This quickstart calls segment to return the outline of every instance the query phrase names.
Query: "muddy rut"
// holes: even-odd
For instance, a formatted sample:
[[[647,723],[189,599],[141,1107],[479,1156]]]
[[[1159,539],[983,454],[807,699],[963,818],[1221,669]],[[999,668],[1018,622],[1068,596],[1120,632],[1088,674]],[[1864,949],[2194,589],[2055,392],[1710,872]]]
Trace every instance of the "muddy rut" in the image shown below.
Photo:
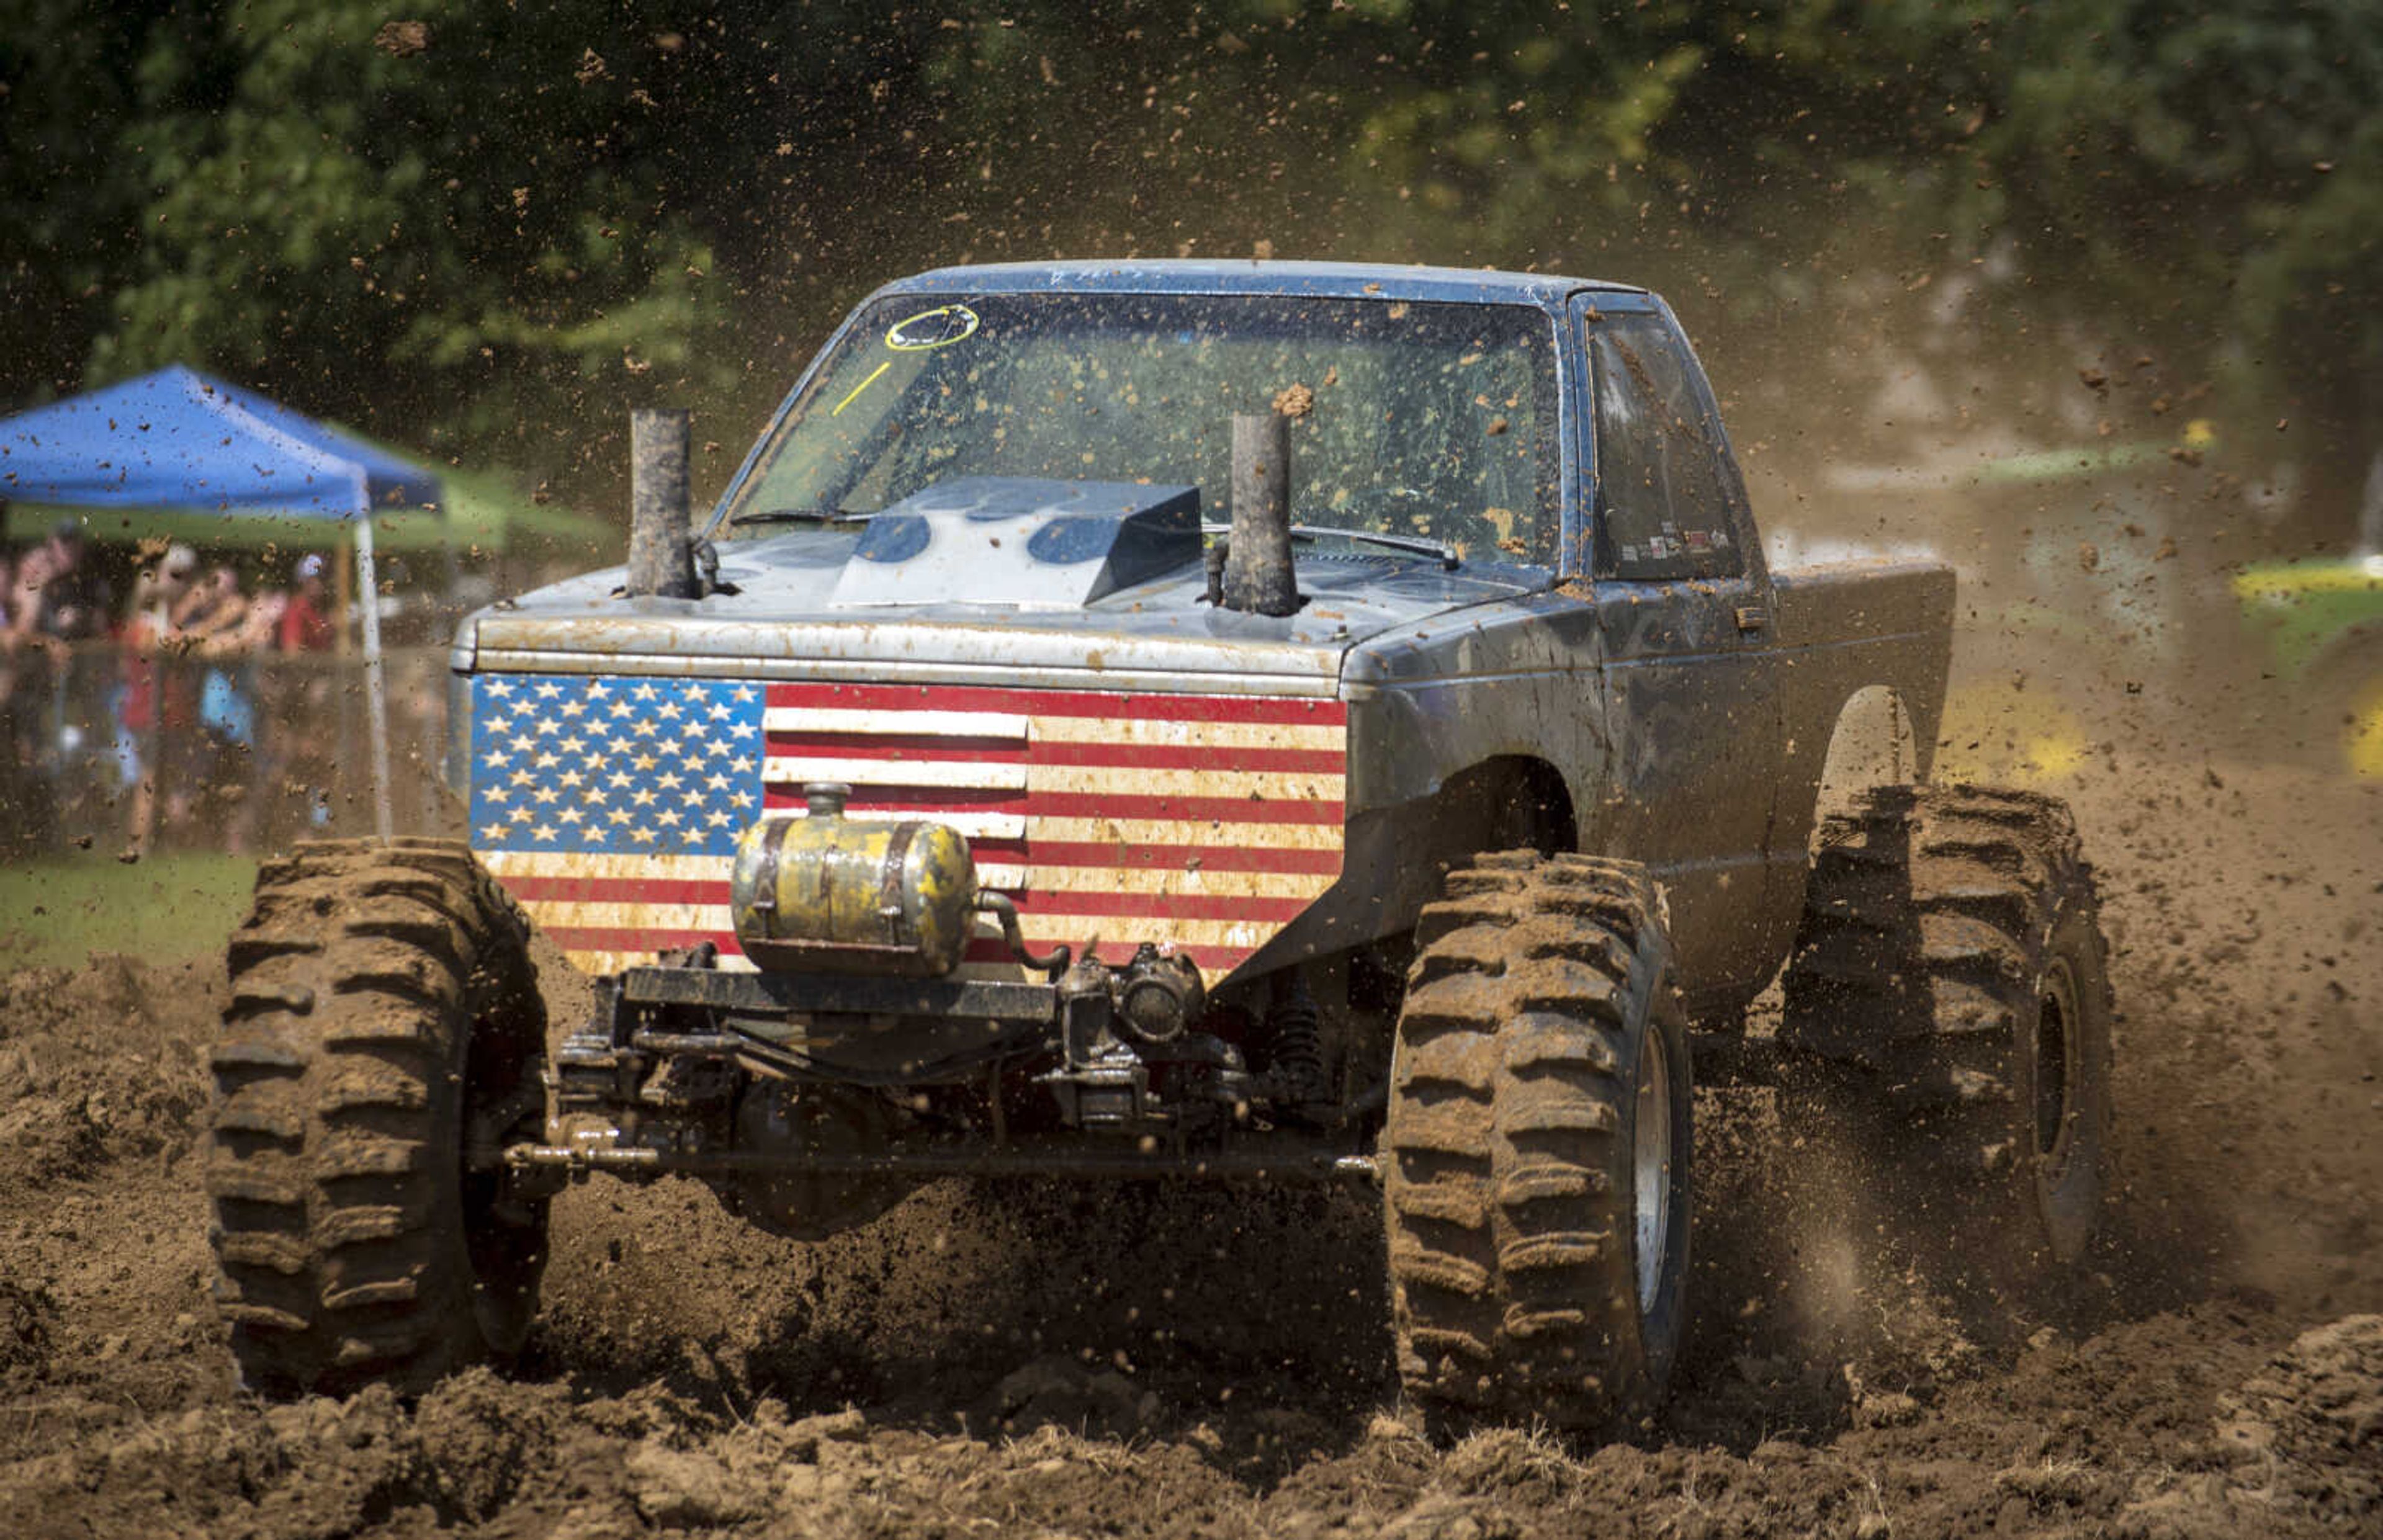
[[[2103,1239],[2069,1286],[2023,1314],[1982,1303],[1957,1259],[1900,1254],[1851,1177],[1781,1146],[1762,1091],[1702,1092],[1691,1342],[1669,1409],[1628,1441],[1587,1449],[1524,1430],[1434,1448],[1397,1402],[1375,1210],[1354,1195],[938,1186],[859,1233],[808,1247],[745,1229],[695,1186],[579,1188],[559,1202],[544,1317],[516,1373],[456,1376],[411,1407],[384,1393],[266,1406],[237,1391],[213,1306],[196,1157],[221,967],[155,967],[121,956],[0,979],[0,1534],[396,1535],[449,1530],[503,1536],[1265,1534],[1478,1537],[1544,1534],[2327,1534],[2383,1533],[2383,791],[2270,768],[2130,762],[2109,755],[2067,782],[2100,872],[2120,1002],[2117,1201]],[[566,967],[545,959],[557,1022],[579,1016]]]

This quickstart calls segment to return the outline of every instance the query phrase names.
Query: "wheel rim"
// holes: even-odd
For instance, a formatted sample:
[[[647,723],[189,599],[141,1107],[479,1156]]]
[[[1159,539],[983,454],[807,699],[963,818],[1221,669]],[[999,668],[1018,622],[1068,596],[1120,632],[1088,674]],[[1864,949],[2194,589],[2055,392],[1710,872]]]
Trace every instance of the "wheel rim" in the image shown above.
[[[2076,982],[2066,960],[2056,960],[2047,971],[2040,997],[2036,1031],[2034,1133],[2035,1152],[2047,1183],[2058,1184],[2073,1153],[2080,1063],[2080,1019]]]
[[[1655,1309],[1669,1246],[1673,1112],[1666,1050],[1659,1032],[1648,1031],[1639,1056],[1635,1114],[1634,1159],[1636,1270],[1638,1303],[1642,1315]]]

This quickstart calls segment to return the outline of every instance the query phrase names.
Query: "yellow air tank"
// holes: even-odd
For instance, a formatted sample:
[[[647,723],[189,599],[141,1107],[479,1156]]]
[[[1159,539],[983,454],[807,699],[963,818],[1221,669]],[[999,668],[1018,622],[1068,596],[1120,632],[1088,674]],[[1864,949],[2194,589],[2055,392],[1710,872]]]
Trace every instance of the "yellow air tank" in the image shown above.
[[[971,931],[977,894],[972,859],[964,835],[945,826],[922,820],[882,821],[846,819],[844,807],[849,786],[812,782],[805,787],[809,814],[766,816],[740,836],[733,870],[731,907],[735,929],[746,955],[763,970],[882,974],[909,977],[941,977],[958,966]]]

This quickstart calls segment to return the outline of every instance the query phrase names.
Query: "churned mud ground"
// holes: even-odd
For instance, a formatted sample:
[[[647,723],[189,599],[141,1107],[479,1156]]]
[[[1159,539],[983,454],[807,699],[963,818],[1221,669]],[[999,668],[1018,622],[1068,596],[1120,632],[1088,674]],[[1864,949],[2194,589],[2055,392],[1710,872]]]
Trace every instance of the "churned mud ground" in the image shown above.
[[[1357,1195],[932,1188],[860,1233],[810,1248],[744,1229],[696,1187],[577,1189],[560,1202],[545,1315],[529,1358],[512,1377],[466,1374],[409,1408],[383,1394],[269,1407],[237,1392],[213,1308],[196,1160],[220,967],[157,967],[120,956],[0,979],[0,1535],[397,1536],[448,1529],[500,1536],[911,1534],[1660,1535],[2309,1535],[2383,1533],[2383,792],[2277,769],[2095,753],[2067,780],[2100,870],[2121,1004],[2118,1192],[2105,1240],[2075,1279],[2026,1315],[1979,1305],[1954,1260],[1895,1255],[1853,1185],[1822,1191],[1776,1143],[1759,1090],[1702,1096],[1696,1319],[1671,1408],[1631,1440],[1588,1450],[1518,1431],[1432,1448],[1400,1409],[1388,1357],[1376,1219]],[[574,1018],[570,980],[549,960],[558,1020]]]

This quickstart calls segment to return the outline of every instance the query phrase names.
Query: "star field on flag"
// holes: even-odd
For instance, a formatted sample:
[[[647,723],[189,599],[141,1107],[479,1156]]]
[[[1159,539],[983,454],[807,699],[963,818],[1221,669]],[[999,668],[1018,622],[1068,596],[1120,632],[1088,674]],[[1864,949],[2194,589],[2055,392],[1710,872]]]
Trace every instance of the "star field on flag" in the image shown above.
[[[669,856],[731,856],[740,832],[760,814],[762,689],[750,682],[526,675],[486,675],[475,678],[471,748],[471,840],[478,850]]]

